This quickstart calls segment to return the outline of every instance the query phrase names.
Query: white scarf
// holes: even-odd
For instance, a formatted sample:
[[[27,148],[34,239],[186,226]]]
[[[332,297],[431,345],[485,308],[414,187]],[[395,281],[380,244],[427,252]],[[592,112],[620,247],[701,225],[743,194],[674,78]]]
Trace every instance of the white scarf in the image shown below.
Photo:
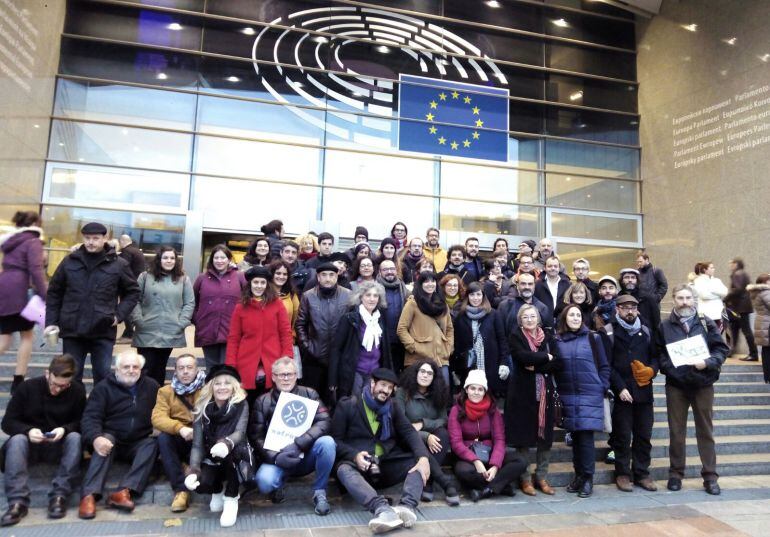
[[[373,347],[379,347],[382,330],[379,324],[380,313],[379,310],[375,310],[373,314],[369,313],[362,303],[359,306],[359,312],[362,320],[366,326],[362,342],[362,345],[369,353]]]

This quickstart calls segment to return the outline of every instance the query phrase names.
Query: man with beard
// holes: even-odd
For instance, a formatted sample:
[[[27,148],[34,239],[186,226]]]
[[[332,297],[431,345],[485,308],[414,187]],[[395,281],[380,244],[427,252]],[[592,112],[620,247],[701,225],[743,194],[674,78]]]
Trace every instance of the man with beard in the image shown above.
[[[652,430],[654,419],[652,380],[657,373],[658,368],[657,351],[648,328],[642,324],[639,318],[637,301],[632,295],[623,295],[617,298],[616,314],[611,323],[606,324],[599,331],[607,348],[611,369],[611,387],[615,395],[615,403],[612,414],[612,446],[615,452],[615,477],[617,488],[628,493],[633,490],[632,482],[650,492],[658,489],[649,475]]]
[[[393,404],[392,397],[398,382],[394,372],[386,368],[378,368],[372,372],[370,381],[365,387],[362,393],[341,399],[332,419],[332,434],[337,444],[338,461],[337,478],[357,502],[375,515],[369,522],[369,528],[375,533],[382,533],[402,527],[410,528],[415,524],[417,507],[425,484],[430,476],[430,468],[427,448],[399,405]],[[386,497],[376,491],[375,487],[387,487],[398,483],[403,483],[402,494],[398,505],[391,508]]]
[[[407,298],[411,294],[403,281],[398,278],[395,264],[390,260],[385,260],[380,263],[377,280],[385,289],[387,307],[384,311],[384,323],[390,339],[391,353],[394,369],[398,374],[403,368],[405,350],[396,332],[399,320]]]
[[[598,330],[607,324],[613,322],[616,311],[616,299],[619,287],[617,281],[613,276],[605,275],[598,281],[598,288],[599,298],[593,311],[589,328]]]
[[[465,242],[465,246],[466,258],[465,265],[468,275],[469,283],[473,281],[478,281],[486,274],[482,260],[479,255],[480,246],[478,238],[474,237],[468,237]]]
[[[295,325],[296,336],[302,357],[303,371],[303,383],[325,397],[328,393],[328,383],[327,379],[330,348],[340,319],[347,310],[351,291],[338,285],[338,267],[331,263],[324,263],[317,267],[317,285],[303,294],[300,303],[300,310]]]
[[[422,260],[424,255],[423,250],[423,243],[422,239],[416,237],[411,239],[405,253],[399,257],[400,258],[402,277],[405,284],[409,284],[413,283],[417,275],[417,270],[416,266],[418,262]]]
[[[552,239],[546,237],[541,239],[538,244],[538,251],[534,260],[534,264],[536,269],[541,272],[545,269],[545,264],[547,259],[556,254]],[[564,265],[560,263],[560,272],[565,274],[566,270]]]
[[[319,251],[318,255],[310,259],[305,263],[305,267],[309,269],[315,269],[322,263],[331,262],[331,256],[333,252],[334,242],[334,237],[331,233],[323,232],[318,235],[317,239],[319,246]]]
[[[465,248],[461,245],[453,245],[447,250],[448,260],[444,269],[439,274],[439,279],[445,275],[453,274],[458,276],[466,286],[473,281],[472,276],[465,263]]]
[[[115,456],[131,463],[130,470],[121,478],[118,491],[108,496],[107,505],[121,511],[132,512],[135,506],[131,493],[141,494],[145,488],[157,455],[157,444],[152,432],[151,414],[156,401],[159,385],[151,378],[141,375],[145,359],[129,350],[116,356],[115,372],[95,386],[88,399],[81,422],[83,445],[93,449],[92,457],[82,484],[79,518],[92,520],[96,514],[96,501],[101,497],[109,469]]]
[[[661,323],[656,338],[661,370],[666,377],[666,401],[669,429],[669,452],[670,464],[667,488],[672,491],[681,490],[686,462],[686,444],[688,411],[692,406],[698,450],[702,464],[701,474],[706,492],[713,495],[721,494],[717,480],[715,443],[713,436],[713,423],[714,383],[719,379],[720,371],[729,350],[713,321],[702,315],[698,315],[692,290],[686,283],[675,286],[672,293],[674,308],[669,318]],[[678,342],[690,338],[699,338],[707,345],[709,356],[696,361],[691,365],[674,366],[666,345]]]
[[[435,272],[443,271],[446,266],[448,259],[448,253],[442,249],[439,242],[440,234],[439,229],[432,227],[426,231],[426,242],[423,247],[423,255],[434,264]],[[414,279],[416,280],[416,274]]]
[[[534,276],[528,273],[523,273],[518,275],[518,281],[516,285],[517,292],[517,296],[503,299],[498,307],[499,314],[503,316],[506,332],[509,335],[515,331],[518,326],[517,316],[520,308],[525,304],[533,304],[538,310],[544,328],[553,328],[553,322],[552,314],[546,305],[534,297],[535,285],[535,280]]]
[[[638,270],[631,268],[625,268],[620,271],[621,295],[628,294],[637,299],[639,313],[642,323],[649,327],[654,336],[660,324],[660,311],[659,306],[655,298],[642,291],[639,287],[639,274]]]

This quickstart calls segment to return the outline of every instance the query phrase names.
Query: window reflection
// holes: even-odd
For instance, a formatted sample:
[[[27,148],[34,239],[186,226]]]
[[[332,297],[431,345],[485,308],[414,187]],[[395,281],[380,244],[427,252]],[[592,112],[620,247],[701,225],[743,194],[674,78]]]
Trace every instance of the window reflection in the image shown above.
[[[440,210],[441,229],[498,235],[519,235],[529,237],[540,237],[539,229],[540,221],[540,209],[536,207],[517,206],[517,205],[471,202],[452,200],[442,200]]]
[[[594,245],[572,244],[563,242],[557,243],[557,252],[567,269],[567,273],[572,277],[572,263],[582,257],[590,260],[590,278],[596,282],[604,274],[617,275],[622,268],[635,265],[637,248],[622,248]]]
[[[441,196],[476,199],[501,202],[539,204],[538,187],[538,173],[507,168],[479,166],[441,162]]]
[[[546,170],[565,174],[576,173],[595,176],[639,179],[639,150],[630,148],[624,148],[554,140],[545,140],[545,161]]]
[[[432,195],[434,186],[434,161],[428,160],[342,151],[326,150],[325,155],[325,171],[324,184],[328,185],[358,188],[368,188],[396,192]]]
[[[639,218],[622,218],[607,216],[561,212],[554,209],[551,213],[551,234],[556,237],[568,237],[601,241],[617,241],[633,243],[640,243],[641,239],[639,232]]]
[[[552,174],[548,173],[546,179],[546,203],[555,206],[571,207],[633,213],[638,212],[639,184],[635,182],[594,178],[580,176]]]

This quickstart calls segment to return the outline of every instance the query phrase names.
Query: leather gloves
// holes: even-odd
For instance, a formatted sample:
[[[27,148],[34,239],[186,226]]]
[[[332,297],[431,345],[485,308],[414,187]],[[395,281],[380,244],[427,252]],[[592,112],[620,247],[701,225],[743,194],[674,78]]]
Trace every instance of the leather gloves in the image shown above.
[[[300,448],[296,444],[292,442],[281,450],[276,457],[275,464],[281,468],[286,469],[292,468],[301,462],[300,456],[302,452]]]
[[[645,366],[642,362],[638,360],[634,360],[631,364],[632,372],[635,380],[640,387],[648,386],[655,375],[654,371],[650,366]]]

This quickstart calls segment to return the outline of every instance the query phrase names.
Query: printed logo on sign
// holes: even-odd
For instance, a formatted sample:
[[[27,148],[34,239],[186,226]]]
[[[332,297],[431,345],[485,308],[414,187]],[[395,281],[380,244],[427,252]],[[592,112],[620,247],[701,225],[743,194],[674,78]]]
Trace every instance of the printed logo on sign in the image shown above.
[[[289,427],[294,428],[301,426],[306,420],[308,416],[308,411],[306,405],[300,401],[292,401],[286,404],[281,414],[281,417],[284,424]]]

